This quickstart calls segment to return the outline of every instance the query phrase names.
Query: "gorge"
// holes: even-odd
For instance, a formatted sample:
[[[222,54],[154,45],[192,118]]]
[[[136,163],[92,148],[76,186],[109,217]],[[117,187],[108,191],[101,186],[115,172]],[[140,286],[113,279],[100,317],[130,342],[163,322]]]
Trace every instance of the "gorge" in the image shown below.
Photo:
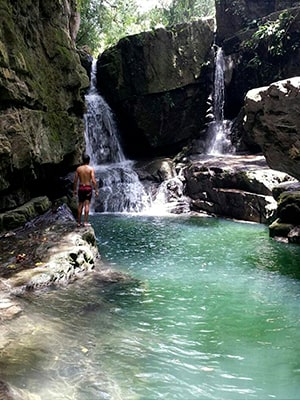
[[[273,398],[297,399],[299,391],[299,267],[300,255],[298,226],[300,222],[299,187],[299,63],[299,5],[297,1],[216,0],[216,27],[212,17],[127,37],[98,57],[96,72],[90,54],[75,46],[77,10],[74,0],[36,2],[0,0],[0,273],[0,322],[0,397],[6,400],[52,400],[64,398],[83,400],[160,398],[234,400]],[[93,204],[92,228],[77,229],[71,210],[76,213],[76,201],[71,194],[73,173],[84,149],[91,153],[101,191],[100,199]],[[291,50],[278,59],[267,53],[264,38],[249,50],[249,42],[262,27],[287,22],[291,42],[283,43]],[[235,154],[218,154],[223,151],[207,150],[210,134],[210,122],[229,121],[231,141],[225,149],[235,147]],[[211,95],[214,89],[215,56],[223,50],[221,102],[225,109],[212,111]],[[162,202],[168,215],[160,216]],[[271,68],[262,68],[258,61],[263,62]],[[275,241],[269,235],[284,239]]]
[[[209,174],[217,177],[213,191],[207,196],[208,185],[191,189],[190,178],[195,182],[200,179],[201,163],[194,169],[192,165],[198,156],[205,155],[210,121],[209,100],[214,84],[214,19],[207,19],[180,25],[172,30],[160,29],[124,38],[114,47],[100,55],[97,62],[98,90],[115,113],[121,142],[127,158],[136,161],[133,166],[146,190],[154,182],[154,192],[165,179],[175,179],[182,187],[184,203],[192,205],[192,210],[247,219],[249,213],[232,215],[227,206],[229,190],[234,198],[241,190],[242,204],[257,191],[260,201],[251,208],[264,210],[261,196],[272,196],[272,188],[282,181],[292,181],[298,178],[297,167],[298,143],[291,134],[281,135],[278,144],[283,151],[280,164],[270,152],[273,147],[269,145],[266,154],[270,166],[292,176],[272,174],[262,194],[257,187],[244,195],[256,179],[245,177],[244,168],[228,182],[229,170],[223,171],[221,166],[203,163],[204,182]],[[87,91],[91,65],[90,56],[74,47],[73,20],[77,18],[75,3],[66,1],[42,7],[30,15],[39,20],[33,32],[26,16],[26,6],[17,4],[13,7],[3,2],[2,11],[3,32],[9,33],[8,20],[20,37],[17,48],[3,41],[2,84],[5,100],[1,114],[2,123],[1,160],[1,202],[0,227],[5,231],[22,225],[29,219],[46,210],[50,202],[28,207],[26,202],[33,198],[46,196],[51,202],[63,197],[74,210],[74,204],[68,190],[69,186],[67,175],[78,164],[85,145],[83,132],[84,100],[83,93]],[[269,24],[288,21],[290,40],[294,42],[293,53],[285,55],[285,63],[280,59],[281,79],[287,79],[296,74],[298,14],[297,2],[269,2],[267,6],[260,6],[258,1],[241,2],[234,12],[230,1],[216,2],[216,43],[224,54],[224,121],[232,121],[231,144],[239,156],[265,152],[265,143],[253,136],[253,124],[243,123],[248,108],[242,102],[247,90],[257,84],[270,85],[278,74],[277,64],[267,73],[250,63],[251,58],[269,56],[266,52],[257,54],[246,46],[254,32]],[[51,76],[62,77],[53,81],[43,75],[48,68],[38,68],[34,79],[39,86],[33,84],[31,75],[25,70],[34,70],[35,59],[40,59],[40,67],[53,59]],[[49,23],[57,18],[61,41],[48,43],[53,31]],[[259,215],[253,220],[268,223],[273,218]],[[234,24],[229,31],[223,19],[232,18]],[[22,40],[27,30],[32,35],[31,40]],[[242,83],[235,89],[244,72],[246,87]],[[255,72],[256,82],[249,76],[251,67]],[[16,60],[21,64],[23,56],[23,68],[16,67]],[[290,122],[291,130],[297,130],[296,124]],[[23,48],[28,48],[27,59],[23,53]],[[197,170],[197,179],[189,173]],[[51,15],[52,20],[39,17]],[[39,91],[42,81],[46,87]],[[190,186],[190,194],[184,190]],[[247,31],[240,33],[246,25]],[[101,151],[106,152],[104,143]],[[174,191],[179,190],[175,183]],[[256,26],[252,22],[256,17]],[[98,210],[104,210],[103,204]]]

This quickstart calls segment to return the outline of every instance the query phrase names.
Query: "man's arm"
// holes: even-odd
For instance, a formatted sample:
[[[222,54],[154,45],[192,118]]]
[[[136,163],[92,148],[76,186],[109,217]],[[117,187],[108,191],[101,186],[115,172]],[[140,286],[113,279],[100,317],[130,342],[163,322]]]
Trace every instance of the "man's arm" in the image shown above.
[[[95,173],[93,168],[92,167],[91,174],[91,178],[94,188],[96,196],[98,196],[98,192],[97,183],[95,177]]]

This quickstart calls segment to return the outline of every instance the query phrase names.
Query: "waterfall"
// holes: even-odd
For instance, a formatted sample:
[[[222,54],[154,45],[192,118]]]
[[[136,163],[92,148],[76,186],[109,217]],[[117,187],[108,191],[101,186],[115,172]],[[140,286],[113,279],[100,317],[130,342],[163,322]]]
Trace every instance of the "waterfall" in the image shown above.
[[[125,161],[125,157],[122,151],[118,137],[116,125],[112,112],[105,100],[97,93],[96,84],[96,60],[93,60],[91,75],[91,83],[89,91],[85,97],[87,109],[86,113],[84,116],[86,149],[91,158],[91,163],[96,166],[106,163],[117,163]]]
[[[91,156],[91,164],[95,169],[95,173],[99,188],[99,197],[93,199],[92,208],[97,212],[140,212],[148,205],[148,198],[140,181],[137,174],[132,168],[133,162],[126,159],[123,153],[118,136],[118,132],[114,117],[112,112],[105,100],[97,93],[96,84],[96,60],[93,60],[91,75],[91,83],[89,91],[85,97],[87,109],[84,119],[85,125],[85,130],[86,152]]]
[[[225,82],[224,83],[225,62],[222,48],[218,48],[216,53],[215,60],[214,87],[212,99],[213,113],[213,118],[208,127],[208,137],[209,142],[207,148],[207,154],[216,155],[231,154],[234,150],[230,140],[230,132],[232,123],[228,120],[224,120]]]

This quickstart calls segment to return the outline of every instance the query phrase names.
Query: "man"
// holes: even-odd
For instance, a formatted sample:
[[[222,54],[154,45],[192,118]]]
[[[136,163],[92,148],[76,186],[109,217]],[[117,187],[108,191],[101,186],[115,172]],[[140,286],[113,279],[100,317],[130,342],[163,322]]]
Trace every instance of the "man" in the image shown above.
[[[92,184],[94,187],[96,196],[98,196],[98,192],[97,185],[95,177],[94,168],[89,166],[90,160],[90,156],[84,153],[82,157],[83,164],[77,168],[75,173],[74,180],[73,194],[76,195],[77,185],[79,180],[78,195],[78,222],[77,226],[80,227],[81,225],[81,218],[83,209],[84,207],[84,226],[89,226],[88,222],[89,208],[92,195]]]

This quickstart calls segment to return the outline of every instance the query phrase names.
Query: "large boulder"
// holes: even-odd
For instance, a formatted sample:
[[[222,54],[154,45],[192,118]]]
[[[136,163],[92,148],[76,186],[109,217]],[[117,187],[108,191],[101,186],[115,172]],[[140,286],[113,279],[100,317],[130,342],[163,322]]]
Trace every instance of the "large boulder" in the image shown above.
[[[84,131],[83,122],[84,104],[83,91],[89,84],[87,75],[81,64],[74,44],[78,15],[74,9],[74,1],[47,0],[42,2],[35,2],[31,0],[13,3],[7,0],[0,0],[0,99],[1,103],[0,122],[0,211],[17,207],[36,195],[50,194],[55,184],[55,179],[79,162],[79,156],[84,146]]]
[[[192,199],[191,204],[191,209],[198,212],[205,212],[218,215],[225,216],[236,219],[262,223],[268,223],[274,218],[277,206],[276,202],[272,195],[272,191],[273,187],[284,181],[291,181],[292,178],[284,173],[269,169],[263,156],[237,156],[233,157],[224,157],[208,158],[191,162],[184,170],[184,174],[186,179],[186,195]]]
[[[205,19],[186,24],[178,25],[169,29],[159,29],[124,38],[114,47],[105,51],[99,58],[97,64],[97,76],[98,88],[115,112],[117,116],[126,151],[128,156],[137,158],[146,155],[158,155],[162,153],[172,154],[191,138],[199,135],[204,126],[207,107],[207,101],[211,88],[211,70],[209,66],[212,54],[212,46],[214,38],[214,25],[212,19]]]
[[[273,83],[269,86],[254,89],[248,92],[246,97],[244,111],[245,111],[244,128],[248,134],[255,142],[259,144],[263,152],[270,167],[287,173],[300,180],[300,121],[299,117],[300,101],[300,76],[289,79]]]

